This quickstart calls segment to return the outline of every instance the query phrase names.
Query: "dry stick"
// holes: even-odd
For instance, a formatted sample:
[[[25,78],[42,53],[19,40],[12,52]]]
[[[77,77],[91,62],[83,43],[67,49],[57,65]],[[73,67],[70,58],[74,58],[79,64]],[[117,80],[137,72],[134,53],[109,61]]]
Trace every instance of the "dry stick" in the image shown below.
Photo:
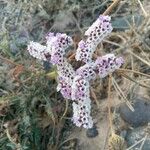
[[[150,89],[150,86],[144,84],[137,81],[133,79],[127,75],[123,73],[121,73],[122,76],[129,80],[130,80],[143,87],[146,88]]]
[[[121,45],[114,42],[107,40],[103,40],[103,41],[116,46],[123,48],[123,46],[119,46]]]
[[[113,2],[106,10],[103,14],[104,15],[109,15],[114,8],[118,5],[121,0],[114,0]]]
[[[146,133],[144,140],[142,142],[139,150],[143,150],[142,149],[144,145],[148,135]]]
[[[12,137],[11,137],[8,129],[6,129],[6,134],[10,142],[14,144],[16,146],[16,150],[17,148],[19,150],[20,148],[21,147],[19,143],[17,144]]]
[[[126,69],[119,69],[116,71],[121,72],[126,72],[126,73],[130,72],[144,76],[150,78],[150,75],[134,70]]]
[[[138,0],[138,2],[143,12],[145,19],[148,15],[145,10],[140,0]]]
[[[72,137],[70,138],[65,140],[61,143],[60,144],[58,147],[59,148],[67,142],[75,139],[79,139],[76,137]]]
[[[112,78],[111,74],[109,74],[109,78],[108,87],[108,114],[110,127],[111,135],[114,133],[112,125],[112,120],[111,107],[111,86]]]
[[[147,49],[150,50],[150,48],[144,41],[144,40],[139,37],[139,35],[133,27],[132,29],[132,26],[128,20],[125,20],[134,33],[139,40],[144,43]]]
[[[71,60],[75,58],[76,53],[74,53],[67,59]]]
[[[137,44],[137,49],[138,47],[141,51],[145,59],[147,59],[147,61],[150,61],[150,60],[147,55],[145,51],[138,45]]]
[[[99,108],[100,104],[95,93],[93,88],[91,87],[90,89],[91,95],[94,99],[98,108]]]
[[[118,84],[117,83],[114,78],[112,78],[113,84],[115,89],[118,90],[118,91],[125,101],[127,105],[130,109],[132,111],[134,111],[134,108],[133,107],[128,100],[121,89],[120,88]]]
[[[65,99],[66,103],[66,106],[63,114],[60,119],[60,121],[63,119],[67,112],[68,108],[68,99]]]
[[[144,140],[145,140],[145,137],[143,138],[131,146],[132,147],[127,148],[127,150],[133,150],[131,149],[140,143]]]
[[[138,59],[142,61],[142,62],[146,64],[150,67],[150,63],[146,61],[131,51],[128,51],[128,52]]]

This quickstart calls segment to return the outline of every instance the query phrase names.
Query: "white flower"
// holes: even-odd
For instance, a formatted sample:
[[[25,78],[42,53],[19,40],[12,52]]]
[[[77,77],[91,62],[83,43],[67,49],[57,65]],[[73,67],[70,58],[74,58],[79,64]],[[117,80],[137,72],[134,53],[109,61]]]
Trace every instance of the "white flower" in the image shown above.
[[[85,98],[89,98],[89,81],[85,79],[80,76],[75,76],[72,84],[72,95],[71,96],[72,100],[81,99]]]
[[[73,81],[73,79],[75,76],[75,72],[71,64],[67,62],[67,59],[63,58],[65,59],[63,59],[61,64],[57,65],[58,75],[66,78],[66,80],[71,81]]]
[[[30,42],[30,44],[28,46],[27,50],[29,51],[30,55],[38,59],[46,61],[49,59],[50,59],[50,52],[47,48],[47,47],[40,44],[36,42]]]
[[[81,99],[74,102],[73,103],[72,105],[73,109],[73,115],[72,119],[74,124],[79,127],[81,127],[81,126],[85,128],[92,128],[93,126],[93,121],[91,115],[90,117],[91,109],[91,100],[88,98],[84,99],[82,99],[81,101]]]
[[[102,78],[103,78],[107,76],[108,74],[113,72],[117,69],[119,69],[124,62],[123,58],[122,57],[116,58],[114,54],[107,54],[107,55],[100,57],[99,56],[95,62],[96,69],[101,79]]]
[[[100,15],[98,19],[93,23],[85,33],[86,39],[85,41],[81,40],[78,44],[78,49],[77,47],[76,55],[75,57],[78,62],[80,60],[86,63],[92,62],[92,56],[98,44],[111,32],[113,28],[112,27],[110,22],[111,18],[108,16],[106,16]]]
[[[82,66],[78,69],[76,70],[76,74],[81,76],[83,78],[88,80],[89,82],[92,78],[93,80],[96,76],[95,67],[96,67],[94,62],[90,62],[92,63],[88,63]]]

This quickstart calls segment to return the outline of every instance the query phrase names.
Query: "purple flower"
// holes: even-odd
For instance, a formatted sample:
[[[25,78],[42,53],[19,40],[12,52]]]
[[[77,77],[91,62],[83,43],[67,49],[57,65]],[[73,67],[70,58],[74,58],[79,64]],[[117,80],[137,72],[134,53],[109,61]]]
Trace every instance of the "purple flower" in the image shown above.
[[[62,77],[58,77],[58,82],[57,91],[60,91],[64,98],[69,99],[71,99],[71,83],[67,81],[67,79]]]
[[[93,49],[92,45],[86,43],[86,42],[82,40],[78,43],[78,47],[76,52],[76,56],[75,57],[77,61],[81,60],[86,63],[89,62],[91,62],[91,60],[94,48]]]
[[[74,102],[73,101],[72,107],[73,105],[73,115],[72,120],[75,125],[79,127],[90,128],[94,127],[93,126],[93,121],[91,115],[90,116],[91,110],[91,100],[87,98],[86,99],[78,100]]]
[[[71,81],[69,82],[72,82],[75,76],[75,72],[71,64],[69,64],[65,58],[64,58],[61,64],[57,65],[57,67],[58,75],[67,79]]]
[[[47,34],[46,39],[46,47],[40,44],[35,42],[31,42],[28,46],[28,50],[31,55],[36,58],[45,61],[49,61],[57,67],[58,78],[58,82],[57,91],[60,91],[64,98],[71,99],[73,102],[72,107],[73,105],[73,115],[72,120],[75,125],[79,127],[89,128],[93,128],[93,121],[91,115],[91,105],[89,83],[91,79],[95,79],[97,74],[102,78],[106,77],[110,73],[114,72],[116,69],[120,68],[124,61],[122,57],[116,58],[114,54],[108,54],[104,56],[96,58],[96,62],[92,60],[92,56],[98,44],[112,31],[112,27],[110,22],[111,18],[107,16],[100,15],[98,19],[93,23],[89,29],[85,32],[86,40],[81,40],[78,44],[78,46],[75,57],[77,61],[82,61],[86,63],[75,71],[72,66],[72,65],[68,63],[67,59],[65,57],[66,49],[73,44],[72,38],[64,33],[59,33],[55,34],[51,32]]]
[[[85,33],[86,39],[86,41],[81,40],[78,45],[78,48],[76,52],[76,57],[75,57],[77,61],[80,60],[86,63],[91,62],[92,60],[92,56],[98,44],[110,33],[111,33],[112,29],[111,23],[110,22],[111,18],[108,16],[106,16],[100,15],[98,19],[93,23]]]
[[[89,98],[89,81],[85,79],[80,76],[75,76],[72,84],[72,95],[71,96],[72,100],[82,99],[87,98]]]
[[[124,62],[123,58],[122,57],[116,58],[114,54],[107,54],[107,55],[100,57],[99,56],[95,62],[96,69],[101,79],[102,78],[103,78],[107,76],[108,74],[113,72],[117,69],[119,69]]]
[[[110,21],[111,21],[111,17],[110,16],[106,16],[100,15],[98,19],[93,23],[85,33],[86,36],[91,37],[92,37],[93,41],[95,41],[99,39],[100,40],[101,40],[100,38],[102,35],[102,39],[103,38],[112,31],[112,27]]]
[[[62,63],[64,58],[63,59],[66,50],[69,46],[73,44],[72,38],[68,36],[65,34],[61,33],[57,33],[55,37],[51,32],[50,34],[47,38],[47,46],[49,50],[50,48],[51,52],[51,63],[56,64],[54,65],[58,65]]]
[[[83,66],[82,66],[78,69],[76,70],[76,74],[89,81],[92,79],[94,79],[96,76],[95,67],[96,67],[94,62],[90,63],[88,63]]]

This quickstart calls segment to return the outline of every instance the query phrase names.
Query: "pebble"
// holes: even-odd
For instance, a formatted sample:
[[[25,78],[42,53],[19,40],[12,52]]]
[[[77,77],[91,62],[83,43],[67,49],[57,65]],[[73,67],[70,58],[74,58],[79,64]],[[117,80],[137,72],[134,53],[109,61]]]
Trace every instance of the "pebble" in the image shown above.
[[[98,135],[98,131],[96,127],[97,126],[93,126],[93,128],[87,130],[86,132],[86,136],[90,138],[93,138],[97,136]]]
[[[121,118],[128,123],[133,127],[138,127],[148,123],[149,121],[150,123],[150,100],[147,99],[142,97],[136,97],[135,99],[134,97],[133,104],[134,112],[130,110],[126,104],[124,103],[120,106],[119,111]]]

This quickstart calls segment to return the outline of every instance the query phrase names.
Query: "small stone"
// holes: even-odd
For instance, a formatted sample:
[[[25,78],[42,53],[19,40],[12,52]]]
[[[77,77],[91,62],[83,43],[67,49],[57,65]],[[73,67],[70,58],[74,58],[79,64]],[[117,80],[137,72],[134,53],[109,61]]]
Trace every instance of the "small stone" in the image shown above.
[[[123,138],[125,138],[127,134],[127,132],[128,131],[125,130],[121,131],[120,136]]]
[[[134,112],[130,110],[126,104],[124,103],[120,106],[119,111],[122,119],[124,120],[132,126],[134,127],[138,127],[142,125],[147,124],[150,120],[150,100],[147,99],[142,97],[137,97],[132,101],[134,101],[132,107],[133,105],[134,111]]]
[[[96,127],[97,126],[93,126],[93,128],[88,129],[86,132],[86,136],[90,138],[93,138],[97,136],[98,135],[98,131]]]

